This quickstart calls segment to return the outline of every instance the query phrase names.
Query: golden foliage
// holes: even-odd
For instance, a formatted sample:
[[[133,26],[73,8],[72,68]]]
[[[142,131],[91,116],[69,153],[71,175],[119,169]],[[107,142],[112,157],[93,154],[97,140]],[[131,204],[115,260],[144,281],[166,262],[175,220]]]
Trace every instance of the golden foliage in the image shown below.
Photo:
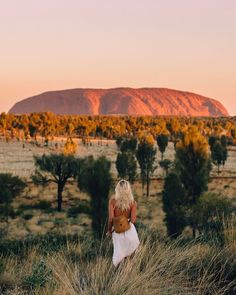
[[[69,138],[68,138],[63,148],[63,154],[66,155],[74,155],[76,152],[77,146],[76,144],[71,137]]]
[[[183,137],[183,139],[178,142],[176,146],[178,148],[184,148],[190,145],[192,145],[195,152],[199,154],[205,155],[205,157],[209,157],[209,147],[207,139],[198,131],[197,127],[193,126],[191,126],[186,132]]]

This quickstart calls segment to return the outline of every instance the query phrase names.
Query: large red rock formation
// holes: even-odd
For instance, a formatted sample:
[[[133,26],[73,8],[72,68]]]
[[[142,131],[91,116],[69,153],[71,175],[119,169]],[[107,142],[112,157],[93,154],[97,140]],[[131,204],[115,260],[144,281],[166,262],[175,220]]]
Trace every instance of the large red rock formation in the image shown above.
[[[35,112],[51,111],[57,114],[91,114],[89,115],[108,114],[149,115],[167,115],[200,116],[228,116],[228,112],[225,108],[219,101],[189,92],[173,90],[164,88],[141,88],[137,89],[131,88],[115,88],[113,89],[73,89],[47,92],[25,99],[17,103],[10,109],[9,113],[19,114]]]

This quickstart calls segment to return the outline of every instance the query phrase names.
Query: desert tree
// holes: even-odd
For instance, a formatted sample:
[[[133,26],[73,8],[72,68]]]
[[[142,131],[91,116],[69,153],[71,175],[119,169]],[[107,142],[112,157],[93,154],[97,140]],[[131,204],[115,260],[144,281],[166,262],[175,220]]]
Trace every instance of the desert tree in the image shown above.
[[[214,145],[217,140],[217,137],[213,135],[209,136],[208,142],[210,147],[211,152],[212,150]]]
[[[163,160],[164,155],[166,148],[168,144],[168,136],[165,134],[159,134],[156,139],[157,140],[157,144],[160,152],[161,152],[161,160]]]
[[[11,209],[11,203],[15,197],[19,195],[24,189],[26,187],[26,183],[21,179],[17,176],[13,176],[12,174],[6,173],[0,173],[0,203],[2,208],[2,212],[6,219],[7,224],[8,220]]]
[[[159,161],[160,168],[161,166],[165,172],[166,177],[167,175],[169,171],[169,170],[173,164],[173,163],[172,161],[168,159],[164,159],[164,160]]]
[[[94,237],[100,238],[103,236],[105,227],[107,222],[108,201],[110,189],[112,182],[112,177],[110,171],[111,163],[106,157],[102,156],[95,160],[92,155],[84,159],[80,170],[78,173],[78,187],[83,191],[88,193],[91,198],[91,206],[92,226],[94,233]]]
[[[220,139],[221,144],[223,148],[223,166],[224,166],[226,161],[228,157],[228,153],[227,146],[228,145],[227,142],[227,137],[224,135],[222,135]]]
[[[132,137],[133,138],[125,139],[121,142],[121,144],[120,148],[121,152],[128,152],[135,153],[137,148],[137,139]]]
[[[163,205],[163,209],[165,213],[165,218],[164,220],[166,224],[167,228],[168,235],[174,238],[180,235],[187,224],[186,211],[186,192],[182,183],[179,177],[176,173],[172,172],[166,176],[164,184],[164,188],[162,194]]]
[[[66,155],[74,155],[76,152],[77,148],[77,144],[73,141],[72,137],[68,137],[64,146],[63,150],[63,154]]]
[[[62,196],[65,186],[69,179],[77,178],[76,177],[79,168],[77,167],[81,164],[81,160],[74,157],[75,156],[60,154],[49,154],[51,155],[35,156],[34,158],[36,166],[36,170],[34,175],[32,175],[32,179],[35,184],[42,185],[46,185],[51,182],[56,183],[57,187],[57,210],[61,212],[62,206],[62,202],[63,198]]]
[[[212,161],[217,167],[217,172],[219,176],[220,170],[220,166],[224,164],[227,158],[227,149],[224,148],[219,140],[217,140],[214,144],[211,151],[211,155]]]
[[[184,186],[186,193],[187,200],[187,204],[192,212],[194,207],[197,203],[202,193],[207,190],[208,186],[210,170],[211,169],[210,158],[209,152],[208,143],[205,137],[200,134],[197,130],[198,129],[191,127],[187,133],[185,133],[183,138],[176,146],[176,169]],[[189,222],[192,227],[193,231],[193,236],[197,235],[196,234],[196,225],[192,217],[192,213],[190,213],[189,218]]]
[[[138,148],[136,154],[136,155],[140,168],[140,174],[143,188],[146,183],[146,196],[148,197],[149,195],[150,179],[156,168],[155,162],[156,156],[156,148],[154,148],[154,146],[153,142],[144,139],[138,144]]]
[[[133,183],[136,177],[137,171],[137,164],[135,156],[132,152],[121,152],[123,153],[118,153],[116,161],[116,168],[118,172],[118,176],[121,178],[123,178],[127,179],[132,183]]]

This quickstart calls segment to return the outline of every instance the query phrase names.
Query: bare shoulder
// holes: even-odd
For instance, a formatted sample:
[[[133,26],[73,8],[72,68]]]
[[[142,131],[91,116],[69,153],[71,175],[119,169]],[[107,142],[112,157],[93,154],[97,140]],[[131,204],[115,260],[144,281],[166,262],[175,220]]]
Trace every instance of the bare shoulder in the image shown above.
[[[109,204],[113,206],[115,205],[115,200],[113,195],[109,200]]]
[[[134,200],[132,204],[132,207],[137,208],[137,202]]]

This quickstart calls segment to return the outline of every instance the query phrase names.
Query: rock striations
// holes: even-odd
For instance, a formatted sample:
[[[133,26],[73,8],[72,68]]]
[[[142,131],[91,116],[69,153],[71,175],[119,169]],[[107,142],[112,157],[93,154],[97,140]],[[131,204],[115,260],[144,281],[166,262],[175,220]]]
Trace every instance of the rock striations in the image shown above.
[[[25,99],[17,103],[10,109],[9,113],[19,114],[49,111],[59,114],[78,114],[101,115],[107,115],[111,114],[118,115],[167,115],[190,116],[228,116],[228,112],[225,108],[219,101],[189,92],[173,90],[164,88],[141,88],[137,89],[131,88],[115,88],[113,89],[73,89],[47,92]]]

